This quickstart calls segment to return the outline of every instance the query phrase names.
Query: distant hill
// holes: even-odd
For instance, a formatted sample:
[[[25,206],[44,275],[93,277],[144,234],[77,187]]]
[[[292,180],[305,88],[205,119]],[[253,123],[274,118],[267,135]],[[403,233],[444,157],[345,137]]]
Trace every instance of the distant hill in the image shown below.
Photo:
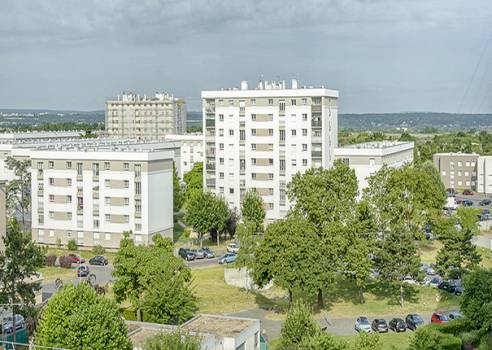
[[[431,112],[407,112],[403,113],[379,113],[345,114],[339,114],[339,129],[351,129],[357,131],[375,131],[400,132],[405,130],[413,132],[451,131],[477,129],[477,130],[492,129],[492,114],[458,114]],[[15,109],[0,109],[0,127],[10,127],[21,126],[26,124],[35,126],[48,122],[104,123],[104,111],[77,111],[55,110]],[[202,123],[202,111],[187,111],[188,127],[200,127]]]

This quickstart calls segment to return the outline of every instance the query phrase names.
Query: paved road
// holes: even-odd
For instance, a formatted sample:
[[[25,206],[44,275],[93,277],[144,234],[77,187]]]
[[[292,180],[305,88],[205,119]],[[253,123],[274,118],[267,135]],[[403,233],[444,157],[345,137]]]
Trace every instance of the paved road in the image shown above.
[[[484,234],[480,235],[473,237],[472,242],[476,245],[480,247],[483,247],[488,249],[492,249],[492,234]]]

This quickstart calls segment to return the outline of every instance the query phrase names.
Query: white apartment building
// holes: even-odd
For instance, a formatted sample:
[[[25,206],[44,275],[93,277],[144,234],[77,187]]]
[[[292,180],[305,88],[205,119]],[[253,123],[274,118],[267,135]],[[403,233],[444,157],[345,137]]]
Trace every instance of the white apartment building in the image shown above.
[[[241,82],[240,88],[212,91],[202,91],[204,140],[205,146],[204,188],[225,197],[230,206],[239,208],[244,193],[250,189],[255,189],[263,198],[266,208],[266,220],[273,221],[286,215],[290,205],[286,196],[286,187],[294,175],[312,167],[330,167],[333,163],[338,131],[337,111],[338,91],[321,88],[301,86],[294,79],[290,88],[286,87],[285,81],[275,82],[260,82],[256,88],[249,89],[247,81]]]
[[[172,141],[180,143],[180,156],[181,164],[180,169],[178,174],[181,180],[183,176],[193,168],[194,164],[199,162],[203,162],[204,156],[204,151],[203,134],[192,134],[176,135],[166,135],[164,140]]]
[[[478,175],[477,182],[476,191],[487,195],[492,194],[492,156],[479,156],[476,163],[477,165],[476,172]]]
[[[367,179],[381,169],[384,165],[395,168],[400,167],[413,162],[413,158],[414,142],[386,141],[376,141],[371,142],[349,145],[335,149],[335,158],[340,159],[352,169],[354,169],[358,181],[359,197],[363,190],[369,185]]]
[[[171,143],[147,143],[125,140],[114,141],[99,140],[36,147],[29,151],[32,167],[32,239],[39,243],[53,245],[59,240],[64,246],[70,239],[75,239],[80,246],[91,247],[99,244],[108,248],[118,248],[123,231],[132,231],[132,236],[136,244],[148,244],[154,235],[158,234],[173,239],[173,182],[172,177],[173,161],[179,152],[178,145]]]
[[[106,131],[110,137],[117,138],[132,138],[144,140],[163,140],[165,135],[170,134],[182,134],[186,132],[186,106],[184,101],[164,92],[156,93],[154,97],[141,96],[131,92],[125,92],[118,96],[116,100],[110,100],[106,102],[106,110],[105,121]]]

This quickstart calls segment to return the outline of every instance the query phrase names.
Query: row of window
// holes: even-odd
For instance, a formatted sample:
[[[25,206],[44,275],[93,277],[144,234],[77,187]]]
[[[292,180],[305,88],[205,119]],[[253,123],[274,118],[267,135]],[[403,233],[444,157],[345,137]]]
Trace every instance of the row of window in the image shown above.
[[[469,161],[461,162],[463,161],[458,161],[457,164],[458,167],[462,167],[464,163],[466,167],[475,167],[475,161]],[[451,161],[450,163],[450,167],[453,168],[454,168],[455,163],[453,162],[455,161]]]
[[[308,114],[306,113],[302,113],[302,121],[307,121],[308,119]],[[257,121],[257,114],[251,114],[250,117],[251,117],[251,121]],[[224,114],[219,114],[219,121],[222,122],[224,121]],[[268,118],[270,121],[273,120],[273,114],[268,114],[269,118]],[[228,114],[229,118],[234,118],[234,115],[232,114]],[[291,114],[291,117],[296,118],[297,116],[297,114]],[[266,120],[261,120],[264,121]]]
[[[468,171],[463,171],[465,172],[459,171],[457,171],[457,176],[462,176],[463,173],[465,177],[470,176],[470,172]],[[452,179],[456,173],[454,171],[450,171],[449,174]],[[447,172],[444,170],[441,171],[442,176],[446,176]],[[476,172],[471,172],[472,176],[476,176]]]
[[[321,104],[321,97],[312,97],[313,104]],[[305,98],[301,98],[301,104],[303,105],[307,105],[309,99]],[[254,106],[256,105],[256,100],[257,99],[254,98],[250,99],[250,104]],[[293,98],[295,99],[291,99],[291,105],[295,106],[296,104],[297,106],[297,99]],[[224,100],[222,99],[218,99],[218,105],[223,106],[224,104]],[[231,99],[227,101],[230,106],[234,105],[235,100]],[[274,105],[274,99],[268,99],[268,105]],[[244,107],[244,101],[240,101],[239,103],[241,107]],[[280,104],[284,103],[285,106],[285,100],[279,100]],[[212,106],[213,108],[216,106]]]
[[[99,175],[100,168],[99,163],[92,163],[93,175]],[[82,175],[83,167],[83,163],[78,162],[76,165],[77,175]],[[141,164],[134,164],[134,170],[137,176],[141,174]],[[65,169],[72,169],[72,161],[65,161]],[[111,170],[111,162],[104,162],[104,170]],[[129,163],[125,162],[123,164],[123,170],[128,172],[130,168]],[[54,166],[54,161],[48,161],[48,168],[53,170]],[[37,165],[38,170],[42,170],[44,163],[39,161]]]

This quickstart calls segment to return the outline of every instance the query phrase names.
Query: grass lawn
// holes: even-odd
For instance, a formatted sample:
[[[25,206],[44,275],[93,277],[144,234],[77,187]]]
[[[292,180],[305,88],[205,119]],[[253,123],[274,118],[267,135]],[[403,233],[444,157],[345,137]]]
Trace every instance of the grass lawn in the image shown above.
[[[41,272],[43,277],[45,281],[53,281],[58,278],[64,280],[76,277],[77,276],[76,269],[72,268],[73,269],[67,269],[59,267],[44,267],[38,270]]]

